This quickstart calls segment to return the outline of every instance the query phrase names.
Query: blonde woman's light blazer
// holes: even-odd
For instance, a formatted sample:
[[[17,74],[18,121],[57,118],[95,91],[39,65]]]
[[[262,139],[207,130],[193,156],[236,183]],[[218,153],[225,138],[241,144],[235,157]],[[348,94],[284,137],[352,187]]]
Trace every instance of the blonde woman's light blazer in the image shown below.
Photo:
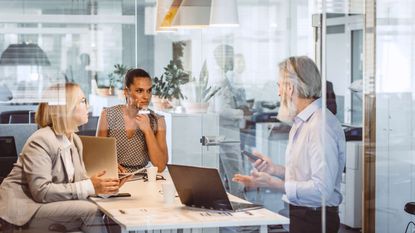
[[[65,161],[63,154],[64,150],[70,150],[70,147],[63,147],[58,137],[50,127],[46,127],[38,130],[27,140],[18,159],[11,172],[3,182],[0,187],[0,218],[19,226],[26,224],[35,214],[38,209],[45,203],[80,199],[76,191],[76,187],[75,183],[69,183],[68,174],[66,170]],[[82,144],[79,137],[75,133],[73,139],[75,151],[72,151],[73,166],[75,171],[73,181],[75,182],[88,179],[82,157]]]

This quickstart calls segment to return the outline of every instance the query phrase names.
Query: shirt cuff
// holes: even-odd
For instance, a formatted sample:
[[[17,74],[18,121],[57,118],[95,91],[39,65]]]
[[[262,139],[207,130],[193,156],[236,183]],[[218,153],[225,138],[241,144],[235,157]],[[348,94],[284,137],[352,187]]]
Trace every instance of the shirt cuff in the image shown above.
[[[285,184],[285,190],[287,198],[290,202],[296,202],[298,198],[297,197],[297,190],[296,183],[292,181],[286,181]]]
[[[92,182],[90,179],[86,179],[78,182],[75,182],[77,193],[78,199],[86,199],[89,197],[87,196],[93,195],[95,194],[95,190],[93,186]]]

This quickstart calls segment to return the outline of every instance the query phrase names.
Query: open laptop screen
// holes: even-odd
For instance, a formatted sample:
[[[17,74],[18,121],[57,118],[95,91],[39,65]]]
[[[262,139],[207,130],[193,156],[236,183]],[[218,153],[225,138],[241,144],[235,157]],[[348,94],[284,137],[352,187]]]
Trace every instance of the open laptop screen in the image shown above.
[[[232,210],[232,207],[218,172],[217,169],[197,167],[178,165],[173,165],[169,164],[168,167],[169,172],[180,198],[181,202],[187,206],[217,210]]]

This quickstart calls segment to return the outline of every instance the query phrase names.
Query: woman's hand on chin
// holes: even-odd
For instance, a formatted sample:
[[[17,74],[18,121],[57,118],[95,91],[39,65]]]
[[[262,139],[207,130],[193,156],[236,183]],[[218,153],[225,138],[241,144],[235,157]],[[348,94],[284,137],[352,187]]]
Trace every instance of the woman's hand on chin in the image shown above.
[[[144,133],[152,131],[151,130],[150,120],[148,116],[149,115],[143,114],[138,114],[135,119],[136,122],[140,130],[144,132]]]

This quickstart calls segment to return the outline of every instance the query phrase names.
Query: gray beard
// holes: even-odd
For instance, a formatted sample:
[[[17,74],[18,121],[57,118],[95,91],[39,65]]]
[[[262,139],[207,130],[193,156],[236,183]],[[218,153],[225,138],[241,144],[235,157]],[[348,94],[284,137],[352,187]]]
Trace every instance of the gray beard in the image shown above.
[[[294,117],[296,116],[297,112],[297,108],[295,104],[293,103],[292,98],[290,101],[289,99],[287,104],[284,104],[283,98],[288,98],[286,97],[282,97],[280,107],[278,112],[277,119],[287,124],[292,125],[293,123]]]

